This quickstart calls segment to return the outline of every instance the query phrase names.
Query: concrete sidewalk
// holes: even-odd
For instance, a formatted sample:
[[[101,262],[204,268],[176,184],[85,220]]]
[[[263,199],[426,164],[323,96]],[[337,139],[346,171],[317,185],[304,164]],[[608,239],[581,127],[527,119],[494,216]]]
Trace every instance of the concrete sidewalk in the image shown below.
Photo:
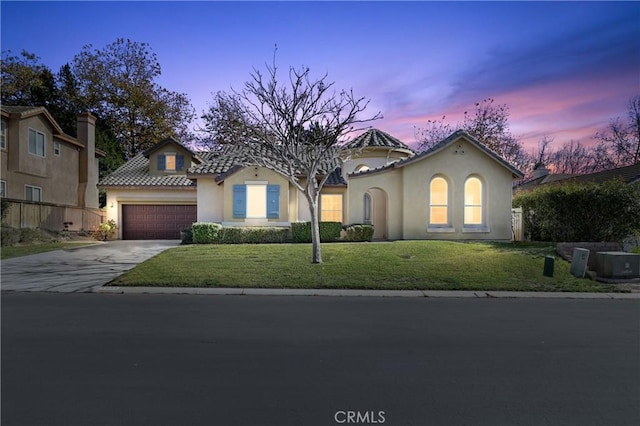
[[[315,296],[348,297],[415,297],[438,298],[551,298],[574,299],[631,299],[640,300],[640,293],[586,293],[552,292],[466,291],[412,290],[352,290],[330,289],[271,289],[249,288],[203,288],[181,287],[115,287],[102,287],[94,288],[93,292],[116,294],[180,294],[203,295],[249,295],[272,296]]]
[[[180,240],[134,241],[125,241],[119,240],[73,248],[48,252],[2,260],[0,263],[1,291],[47,292],[90,292],[103,286],[118,276],[142,262],[169,248],[180,245]]]

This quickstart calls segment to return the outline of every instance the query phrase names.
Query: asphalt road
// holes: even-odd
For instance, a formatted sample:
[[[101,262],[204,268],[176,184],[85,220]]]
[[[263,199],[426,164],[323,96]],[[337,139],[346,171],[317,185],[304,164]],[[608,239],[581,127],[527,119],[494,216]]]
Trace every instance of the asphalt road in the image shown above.
[[[2,425],[154,425],[308,425],[371,424],[399,426],[462,425],[640,425],[640,305],[638,300],[364,298],[225,296],[9,293],[2,295],[2,398]]]

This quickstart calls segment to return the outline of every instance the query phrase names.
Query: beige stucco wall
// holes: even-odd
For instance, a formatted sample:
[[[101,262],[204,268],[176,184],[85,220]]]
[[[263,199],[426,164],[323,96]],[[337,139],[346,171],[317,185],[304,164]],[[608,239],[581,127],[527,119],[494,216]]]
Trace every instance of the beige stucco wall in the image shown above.
[[[265,168],[252,166],[244,168],[229,176],[225,180],[223,184],[223,196],[224,200],[223,213],[223,222],[231,224],[243,225],[242,224],[255,226],[275,224],[286,224],[292,220],[292,211],[290,211],[290,198],[289,181],[281,175],[271,170]],[[249,184],[253,182],[265,182],[270,185],[280,185],[279,211],[280,215],[278,219],[239,219],[233,217],[233,186],[237,184]]]
[[[440,151],[399,168],[352,178],[349,180],[350,222],[362,222],[364,215],[364,192],[371,188],[378,188],[384,190],[388,197],[387,217],[388,239],[466,239],[511,240],[511,195],[512,173],[487,154],[464,139],[459,139]],[[448,180],[450,187],[451,228],[444,231],[428,229],[429,182],[436,175],[444,176]],[[484,211],[486,228],[480,229],[463,229],[464,195],[464,181],[472,175],[480,178],[484,185]]]
[[[224,189],[223,185],[218,185],[212,176],[205,178],[199,178],[197,181],[197,217],[199,222],[204,222],[219,223],[223,221],[224,217]]]
[[[385,234],[388,239],[403,239],[402,218],[404,204],[402,197],[402,169],[390,170],[361,176],[353,177],[349,180],[348,189],[349,209],[348,213],[349,223],[364,223],[364,195],[367,190],[374,188],[381,190],[386,196],[386,232]],[[385,206],[379,206],[374,198],[374,215],[376,210],[385,208]]]
[[[107,191],[107,203],[105,208],[106,214],[106,220],[115,220],[118,225],[118,234],[117,238],[122,239],[121,221],[123,204],[147,204],[151,205],[156,204],[196,204],[197,200],[196,188],[169,188],[155,189],[143,188],[139,189],[131,188],[125,188],[121,189],[111,188]]]
[[[399,151],[386,149],[366,149],[361,152],[356,153],[350,156],[343,161],[342,169],[342,173],[345,179],[358,168],[363,165],[365,165],[371,169],[382,167],[390,163],[395,162],[410,156],[410,154],[403,151]]]

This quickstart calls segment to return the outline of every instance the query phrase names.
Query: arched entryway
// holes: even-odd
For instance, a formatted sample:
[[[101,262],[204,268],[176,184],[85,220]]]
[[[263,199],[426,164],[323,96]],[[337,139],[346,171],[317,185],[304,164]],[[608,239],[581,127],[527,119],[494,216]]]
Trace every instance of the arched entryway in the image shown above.
[[[365,192],[364,199],[364,223],[371,223],[374,227],[374,233],[373,238],[386,240],[388,238],[387,221],[388,200],[386,192],[384,190],[377,188],[370,188]]]

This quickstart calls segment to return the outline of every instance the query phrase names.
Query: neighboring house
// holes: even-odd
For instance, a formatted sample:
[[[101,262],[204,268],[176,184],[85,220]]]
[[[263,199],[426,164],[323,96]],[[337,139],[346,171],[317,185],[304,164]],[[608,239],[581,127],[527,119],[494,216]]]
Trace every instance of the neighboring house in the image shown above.
[[[541,185],[574,182],[582,183],[583,182],[592,182],[599,183],[614,179],[618,179],[628,184],[640,184],[640,162],[636,164],[587,174],[552,174],[545,166],[539,166],[534,170],[532,178],[518,185],[514,188],[514,192],[525,191],[530,191]]]
[[[342,166],[331,174],[320,195],[320,220],[346,223],[373,223],[378,239],[511,239],[511,186],[514,178],[522,178],[522,174],[466,133],[457,132],[427,152],[417,155],[404,143],[381,131],[372,129],[345,145]],[[308,221],[310,217],[306,199],[286,178],[268,169],[249,165],[241,150],[234,146],[225,146],[213,151],[198,153],[192,152],[173,139],[166,139],[147,151],[138,155],[100,182],[99,187],[107,190],[107,215],[119,224],[119,237],[125,239],[152,238],[179,238],[179,230],[196,221],[221,223],[228,226],[289,226],[291,222]]]
[[[32,203],[53,206],[98,209],[98,161],[103,152],[95,149],[95,117],[88,113],[79,114],[77,122],[78,138],[66,135],[47,110],[43,107],[1,106],[0,161],[1,170],[0,183],[0,195],[13,202]],[[31,223],[31,219],[23,217],[19,226],[38,226],[45,227],[46,218],[42,218],[41,223]],[[51,227],[59,229],[63,228],[63,223],[50,223]],[[76,226],[82,226],[82,223],[76,221]],[[50,209],[46,214],[52,214]]]

